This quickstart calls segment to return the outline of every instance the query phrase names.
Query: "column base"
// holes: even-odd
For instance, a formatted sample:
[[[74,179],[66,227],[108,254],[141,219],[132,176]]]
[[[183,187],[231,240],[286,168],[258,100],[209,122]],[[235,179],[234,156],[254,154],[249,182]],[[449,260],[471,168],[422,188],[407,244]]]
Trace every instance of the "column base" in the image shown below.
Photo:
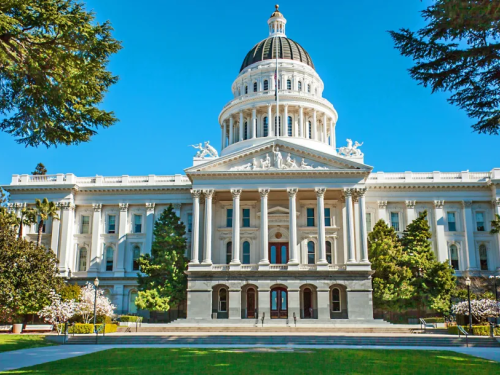
[[[211,266],[213,264],[211,260],[204,260],[202,263],[202,265],[207,266]]]
[[[287,267],[288,271],[294,271],[299,270],[299,262],[293,261],[287,263]]]
[[[318,271],[324,271],[329,269],[329,265],[328,262],[318,262],[316,265]]]
[[[241,262],[231,262],[229,265],[229,269],[230,271],[237,270],[241,270]]]
[[[265,262],[261,261],[260,263],[259,261],[258,270],[261,271],[266,271],[270,269],[270,264],[269,262]]]
[[[371,270],[371,264],[369,263],[347,263],[346,266],[346,271],[367,271]]]

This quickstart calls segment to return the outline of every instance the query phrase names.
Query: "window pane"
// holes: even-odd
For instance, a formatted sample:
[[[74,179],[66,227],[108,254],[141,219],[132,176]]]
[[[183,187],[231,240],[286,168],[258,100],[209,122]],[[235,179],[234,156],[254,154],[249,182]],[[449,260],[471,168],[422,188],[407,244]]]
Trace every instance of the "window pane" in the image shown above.
[[[394,212],[391,212],[391,224],[395,231],[400,231],[399,218],[399,214]]]
[[[453,269],[458,270],[459,270],[458,250],[455,245],[451,245],[450,248],[450,261]]]
[[[329,227],[330,225],[331,227],[331,213],[330,208],[326,208],[324,209],[325,221],[325,226]]]
[[[250,243],[247,241],[246,240],[243,244],[243,264],[250,264]]]
[[[82,248],[81,250],[80,248],[80,255],[79,260],[78,271],[86,271],[87,269],[87,252],[86,248]]]
[[[134,215],[134,233],[141,233],[142,231],[142,216],[140,215]]]
[[[227,209],[226,212],[227,217],[226,222],[226,227],[231,228],[232,228],[233,209],[231,208],[232,209]]]
[[[140,257],[140,248],[137,246],[136,246],[133,251],[133,260],[132,269],[135,271],[139,270],[139,264],[138,260]]]
[[[286,311],[287,309],[287,292],[285,291],[281,291],[281,309],[282,311]]]
[[[108,217],[108,233],[115,233],[115,219],[116,219],[115,215],[111,215],[109,216]]]
[[[271,258],[270,260],[272,264],[276,264],[277,258],[277,249],[276,245],[271,245],[270,258]]]
[[[88,216],[82,216],[82,224],[81,233],[84,234],[88,234],[89,232],[90,217]]]
[[[477,212],[476,215],[476,219],[477,231],[485,231],[484,218],[484,214],[481,212]]]
[[[313,227],[315,226],[314,215],[314,208],[307,208],[307,226],[309,227]]]
[[[231,262],[232,258],[232,242],[228,242],[226,246],[226,264],[229,264]]]
[[[315,245],[313,241],[309,241],[307,246],[308,248],[308,264],[315,264]]]
[[[288,136],[292,136],[293,120],[291,116],[288,116],[287,124],[287,128]]]
[[[332,246],[330,241],[326,241],[325,243],[326,251],[326,259],[329,264],[332,264]]]
[[[451,231],[456,231],[455,213],[453,212],[448,212],[447,216],[448,218],[448,230]]]
[[[277,310],[277,291],[275,290],[274,289],[271,293],[271,309],[273,310]]]
[[[287,247],[286,245],[282,245],[281,248],[281,264],[286,264],[288,261],[288,256]]]
[[[488,270],[488,261],[487,250],[485,245],[480,245],[479,249],[480,261],[481,270]]]
[[[192,213],[188,213],[187,220],[187,230],[190,234],[192,231]]]
[[[371,213],[366,213],[366,222],[367,230],[370,231],[372,230],[372,218]]]
[[[113,269],[113,258],[114,254],[113,248],[109,247],[108,247],[106,251],[106,271],[112,271]]]
[[[267,80],[266,80],[264,80],[264,91],[267,91],[268,89],[268,85],[269,87],[268,82]]]
[[[243,209],[243,221],[242,226],[245,227],[250,227],[250,209]]]

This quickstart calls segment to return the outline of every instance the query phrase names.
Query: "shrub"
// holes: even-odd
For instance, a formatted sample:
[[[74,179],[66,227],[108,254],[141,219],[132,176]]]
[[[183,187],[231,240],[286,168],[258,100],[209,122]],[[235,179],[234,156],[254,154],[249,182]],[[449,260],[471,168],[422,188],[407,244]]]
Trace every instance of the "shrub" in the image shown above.
[[[428,323],[443,323],[445,322],[445,318],[443,317],[431,317],[427,318],[424,318],[424,320]]]
[[[71,334],[94,334],[94,325],[92,324],[78,323],[75,324],[68,327],[68,333]],[[105,333],[113,333],[117,331],[118,326],[115,324],[106,324],[105,327]],[[100,328],[101,324],[97,324],[98,328]],[[61,333],[64,328],[62,324],[61,331]],[[99,332],[100,334],[103,332]]]
[[[136,316],[130,316],[124,315],[119,317],[119,321],[124,322],[133,322],[142,321],[142,317]]]
[[[490,334],[490,326],[488,325],[476,325],[472,327],[473,335],[478,336],[489,336]],[[448,326],[446,331],[450,334],[458,335],[458,327],[456,326]],[[500,336],[500,327],[496,327],[494,331],[495,336]],[[469,332],[469,327],[467,326],[463,326],[464,329],[468,332]]]

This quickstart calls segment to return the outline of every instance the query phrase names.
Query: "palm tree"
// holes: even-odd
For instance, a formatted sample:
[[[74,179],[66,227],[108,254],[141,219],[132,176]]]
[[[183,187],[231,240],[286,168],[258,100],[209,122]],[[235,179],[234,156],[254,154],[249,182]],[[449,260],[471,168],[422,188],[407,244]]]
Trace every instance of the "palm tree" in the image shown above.
[[[23,226],[25,225],[29,226],[35,223],[36,223],[37,215],[37,211],[33,208],[23,207],[21,210],[21,214],[18,233],[18,238],[22,238],[23,234]]]
[[[38,199],[35,200],[35,209],[36,213],[40,218],[38,225],[38,229],[37,246],[41,246],[41,242],[44,222],[48,220],[49,217],[52,217],[53,220],[59,220],[57,213],[57,207],[55,203],[51,201],[49,202],[47,198],[45,198],[41,201]]]

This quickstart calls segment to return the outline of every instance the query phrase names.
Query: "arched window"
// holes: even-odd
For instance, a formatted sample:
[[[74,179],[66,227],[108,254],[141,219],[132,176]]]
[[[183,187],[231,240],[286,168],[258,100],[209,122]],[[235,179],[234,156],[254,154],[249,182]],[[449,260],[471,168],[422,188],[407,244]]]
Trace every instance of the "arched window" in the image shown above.
[[[313,241],[309,241],[307,245],[308,255],[308,264],[315,264],[315,244]]]
[[[298,91],[302,91],[302,83],[300,80],[298,83]]]
[[[225,288],[221,288],[219,291],[218,296],[219,299],[218,304],[219,312],[226,312],[227,310],[227,291]]]
[[[107,247],[106,252],[106,271],[113,271],[114,255],[114,249],[111,247]]]
[[[253,92],[257,92],[257,86],[258,88],[257,83],[258,82],[254,82],[253,85]]]
[[[133,255],[132,270],[134,271],[138,271],[139,269],[139,263],[138,261],[140,257],[140,250],[139,246],[135,246],[133,250]]]
[[[250,264],[250,244],[248,241],[244,241],[246,242],[243,242],[243,262],[241,263],[246,264]]]
[[[138,295],[138,292],[136,291],[132,291],[130,292],[129,301],[129,306],[128,310],[129,314],[136,314],[137,312],[137,306],[135,305],[135,301]]]
[[[87,249],[85,248],[81,248],[80,251],[79,256],[78,267],[78,271],[86,271],[87,269]]]
[[[248,86],[245,86],[245,94],[248,94]]]
[[[287,127],[288,136],[292,136],[293,135],[292,128],[293,128],[292,123],[293,120],[291,116],[288,116]]]
[[[268,91],[269,89],[269,85],[268,80],[264,80],[263,87],[264,87],[263,89],[264,91]]]
[[[226,264],[229,264],[231,262],[232,258],[232,243],[230,240],[226,245]]]
[[[269,134],[269,122],[267,118],[267,117],[268,116],[264,117],[264,137],[267,137]]]
[[[326,259],[329,264],[332,264],[332,245],[330,241],[326,241],[325,243],[326,255]]]
[[[308,121],[308,138],[311,139],[312,139],[312,125],[311,121]]]
[[[341,312],[341,296],[340,289],[338,288],[333,288],[332,291],[332,312]]]
[[[308,93],[312,92],[311,91],[311,85],[309,84],[308,83],[307,88]]]
[[[291,90],[292,88],[292,84],[290,79],[288,79],[287,82],[287,90]]]
[[[488,270],[488,257],[486,245],[482,244],[479,247],[479,252],[480,264],[481,270]]]
[[[281,117],[277,116],[275,116],[275,119],[274,135],[277,136],[281,135]],[[279,124],[278,122],[279,120]]]
[[[450,263],[454,270],[459,270],[459,267],[458,250],[456,246],[457,245],[451,245],[449,251],[450,249]]]
[[[244,124],[244,132],[243,136],[244,140],[247,140],[248,138],[248,124],[246,121]]]

